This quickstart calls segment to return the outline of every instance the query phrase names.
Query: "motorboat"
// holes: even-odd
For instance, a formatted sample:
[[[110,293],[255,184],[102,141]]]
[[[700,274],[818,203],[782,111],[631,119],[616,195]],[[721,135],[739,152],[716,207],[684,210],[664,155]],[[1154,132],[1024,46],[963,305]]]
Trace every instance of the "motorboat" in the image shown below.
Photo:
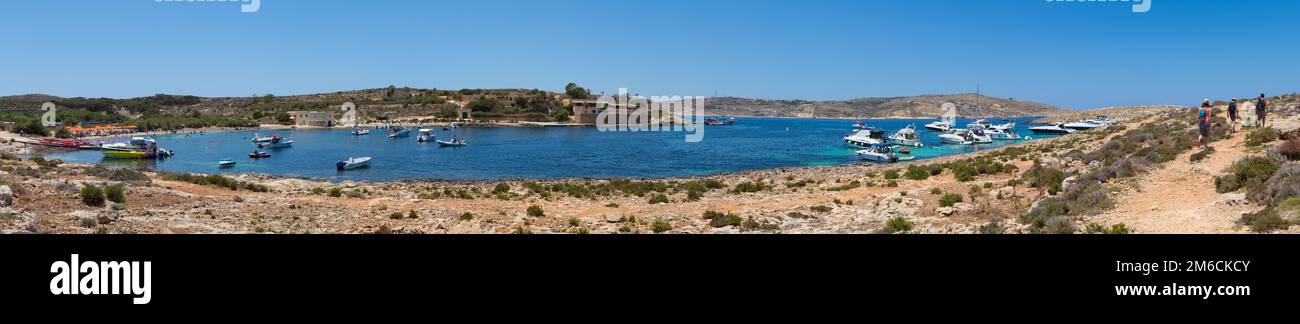
[[[274,137],[275,136],[260,136],[259,134],[255,133],[253,136],[251,141],[256,144],[261,143],[267,143],[272,141]]]
[[[156,157],[156,155],[143,151],[128,150],[124,151],[116,150],[106,150],[101,153],[107,158],[118,159],[147,159]]]
[[[958,129],[951,132],[939,135],[940,141],[946,144],[957,145],[971,145],[992,143],[992,139],[988,135],[983,133],[982,130],[974,130]]]
[[[94,148],[94,145],[88,142],[72,140],[68,140],[45,138],[47,139],[41,139],[38,144],[46,146],[68,148],[75,148],[79,149],[86,148]]]
[[[370,134],[371,130],[367,129],[354,128],[354,129],[350,134],[354,136],[361,136]]]
[[[1104,116],[1098,116],[1097,118],[1089,120],[1090,122],[1098,124],[1104,126],[1108,126],[1113,125],[1118,123],[1118,121],[1108,118],[1110,117]]]
[[[236,165],[236,161],[232,159],[223,159],[218,162],[218,166],[222,168],[227,168],[232,167]]]
[[[857,130],[853,133],[844,137],[845,144],[852,147],[861,148],[867,148],[872,146],[886,143],[887,140],[884,135],[886,131],[870,127],[868,127],[863,129]]]
[[[440,147],[461,147],[469,145],[466,141],[459,139],[453,139],[449,141],[441,141],[443,140],[436,141]]]
[[[278,136],[273,136],[272,140],[268,142],[256,144],[259,149],[274,149],[287,148],[292,146],[295,141],[292,139],[288,139],[282,138]]]
[[[1021,136],[1013,131],[1004,129],[999,127],[994,127],[983,130],[991,139],[996,140],[1020,140]]]
[[[969,129],[968,128],[967,132],[971,138],[974,144],[989,144],[993,142],[991,135],[988,134],[985,129],[977,128]]]
[[[133,137],[128,142],[120,143],[105,144],[100,146],[102,153],[106,158],[121,159],[149,159],[170,156],[172,152],[158,148],[157,143],[152,138],[144,137]]]
[[[968,124],[967,127],[969,129],[984,129],[991,128],[993,125],[985,119],[980,119]]]
[[[710,118],[705,120],[705,125],[710,126],[723,126],[734,125],[736,122],[735,118]]]
[[[346,160],[343,160],[336,162],[336,166],[337,170],[349,170],[368,167],[372,157],[353,157]]]
[[[862,129],[870,127],[864,122],[855,122],[853,126],[854,129]]]
[[[873,162],[891,163],[899,161],[899,157],[890,150],[889,146],[885,145],[875,145],[858,151],[856,152],[860,159]]]
[[[436,136],[434,134],[434,129],[419,129],[419,136],[417,137],[417,141],[423,143],[432,142],[436,140]]]
[[[921,142],[915,128],[914,124],[900,130],[888,137],[889,143],[897,145],[908,146],[921,147],[925,146]]]
[[[263,151],[254,151],[249,153],[249,157],[254,159],[267,158],[271,157],[271,154],[267,152]]]
[[[1060,135],[1071,134],[1077,131],[1070,128],[1065,127],[1063,123],[1058,122],[1042,126],[1031,127],[1030,129],[1033,133],[1038,134],[1047,134]]]
[[[1077,130],[1089,130],[1097,128],[1103,126],[1103,125],[1094,122],[1089,120],[1081,120],[1063,124],[1062,126],[1066,128]]]
[[[411,132],[410,130],[405,128],[401,126],[391,126],[388,130],[388,138],[394,138],[409,137]]]
[[[946,120],[940,120],[924,125],[925,128],[935,131],[940,132],[947,132],[952,130],[955,126],[953,122]]]

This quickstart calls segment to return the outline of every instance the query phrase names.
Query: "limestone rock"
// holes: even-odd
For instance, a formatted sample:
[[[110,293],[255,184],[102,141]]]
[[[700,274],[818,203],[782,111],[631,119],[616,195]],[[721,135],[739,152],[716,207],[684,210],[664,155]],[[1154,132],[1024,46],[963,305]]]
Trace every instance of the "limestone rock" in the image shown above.
[[[12,206],[13,204],[14,193],[10,186],[6,185],[2,185],[4,186],[0,186],[0,207],[5,207]]]
[[[606,214],[603,219],[607,222],[612,223],[619,223],[624,221],[625,219],[624,215],[615,213],[610,213],[612,214]]]

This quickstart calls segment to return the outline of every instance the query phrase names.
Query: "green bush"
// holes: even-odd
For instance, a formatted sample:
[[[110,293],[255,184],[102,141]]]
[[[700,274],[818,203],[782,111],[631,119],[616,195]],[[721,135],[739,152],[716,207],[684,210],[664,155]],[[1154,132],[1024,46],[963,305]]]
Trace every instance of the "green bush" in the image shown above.
[[[1074,222],[1067,217],[1063,216],[1055,216],[1047,220],[1043,230],[1045,233],[1054,234],[1072,234],[1078,231]]]
[[[963,196],[956,194],[946,194],[940,198],[939,203],[941,207],[951,207],[958,203],[963,202]]]
[[[663,194],[659,194],[654,196],[649,200],[649,204],[669,203],[669,200],[667,196]]]
[[[887,234],[891,234],[910,231],[913,227],[913,223],[902,217],[896,217],[887,220],[882,231]]]
[[[1233,165],[1231,174],[1223,177],[1216,177],[1216,190],[1220,193],[1234,192],[1244,187],[1250,190],[1262,190],[1265,182],[1269,180],[1278,169],[1279,167],[1277,163],[1270,159],[1262,157],[1247,157],[1237,162]]]
[[[124,191],[124,187],[121,185],[111,185],[103,187],[104,197],[109,201],[120,204],[125,204],[127,201]]]
[[[894,169],[892,169],[884,172],[884,179],[887,180],[892,180],[899,179],[900,177],[899,171]]]
[[[828,188],[827,191],[845,191],[855,189],[861,187],[861,182],[857,180],[854,180],[846,184],[836,187]]]
[[[660,220],[655,220],[652,224],[652,231],[655,233],[661,233],[666,232],[672,230],[672,225],[667,222]]]
[[[985,225],[982,225],[977,228],[977,232],[980,234],[1003,234],[1007,231],[1005,227],[999,220],[995,220]]]
[[[710,211],[705,211],[703,217],[709,221],[709,225],[716,228],[731,226],[740,226],[743,220],[738,215],[731,213],[724,214],[720,212]]]
[[[105,198],[101,189],[92,184],[85,184],[80,192],[80,197],[84,204],[91,206],[101,207],[104,206]]]
[[[1288,229],[1293,223],[1281,217],[1276,210],[1272,208],[1268,208],[1259,212],[1247,214],[1242,216],[1238,223],[1248,227],[1252,232],[1261,233],[1269,233],[1275,231]]]
[[[1279,206],[1291,199],[1296,197],[1300,197],[1300,163],[1289,163],[1279,167],[1263,185],[1250,187],[1252,189],[1248,193],[1248,197],[1252,201],[1267,206]]]
[[[465,221],[469,221],[474,219],[474,215],[469,212],[465,212],[459,216],[459,220]]]
[[[1090,223],[1085,227],[1084,232],[1086,234],[1129,234],[1131,231],[1126,224],[1121,223],[1112,225],[1110,228],[1094,223]]]
[[[833,209],[832,207],[824,206],[820,205],[818,206],[814,206],[810,208],[812,211],[820,213],[828,213],[832,211]]]
[[[1027,183],[1032,187],[1046,190],[1053,195],[1063,190],[1062,185],[1065,178],[1064,172],[1058,169],[1041,166],[1036,164],[1023,174],[1022,180]]]
[[[927,168],[915,165],[910,165],[907,169],[905,175],[906,179],[919,181],[928,179],[931,175],[930,170]]]
[[[930,190],[930,194],[935,195],[942,195],[943,193],[943,191],[939,188],[933,188]]]
[[[737,194],[742,193],[752,193],[762,191],[768,189],[762,182],[758,181],[754,181],[752,182],[744,182],[736,185],[732,192]]]
[[[535,217],[543,217],[545,216],[544,212],[540,206],[534,205],[532,205],[527,208],[526,212],[528,216]]]
[[[1271,128],[1258,128],[1251,132],[1248,136],[1245,144],[1250,147],[1255,147],[1275,141],[1279,139],[1279,136],[1277,131]]]
[[[508,193],[510,189],[510,185],[503,183],[501,183],[496,185],[492,191],[493,194],[503,194]]]

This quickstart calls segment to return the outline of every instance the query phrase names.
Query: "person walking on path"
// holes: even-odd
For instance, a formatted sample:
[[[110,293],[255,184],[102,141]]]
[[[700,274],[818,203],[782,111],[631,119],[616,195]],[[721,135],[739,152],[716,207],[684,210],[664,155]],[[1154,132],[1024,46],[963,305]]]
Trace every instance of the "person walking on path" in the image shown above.
[[[1227,107],[1230,124],[1230,132],[1235,134],[1237,121],[1238,111],[1237,98],[1233,98]]]
[[[1256,104],[1256,113],[1258,121],[1258,126],[1262,128],[1266,126],[1266,120],[1268,105],[1269,103],[1264,93],[1261,93],[1259,98]]]
[[[1198,118],[1199,134],[1198,143],[1208,150],[1209,144],[1212,132],[1212,107],[1208,98],[1202,104],[1198,114]]]

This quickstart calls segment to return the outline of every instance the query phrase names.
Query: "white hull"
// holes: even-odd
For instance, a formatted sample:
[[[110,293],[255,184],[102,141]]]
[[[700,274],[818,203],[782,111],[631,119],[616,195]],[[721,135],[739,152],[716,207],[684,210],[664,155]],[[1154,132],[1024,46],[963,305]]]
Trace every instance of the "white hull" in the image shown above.
[[[370,162],[371,158],[367,157],[363,157],[361,158],[351,158],[347,160],[337,162],[335,167],[339,170],[349,170],[368,167]]]
[[[954,134],[944,134],[939,136],[940,141],[945,144],[958,145],[969,145],[974,144],[973,142],[968,140],[964,137]]]

